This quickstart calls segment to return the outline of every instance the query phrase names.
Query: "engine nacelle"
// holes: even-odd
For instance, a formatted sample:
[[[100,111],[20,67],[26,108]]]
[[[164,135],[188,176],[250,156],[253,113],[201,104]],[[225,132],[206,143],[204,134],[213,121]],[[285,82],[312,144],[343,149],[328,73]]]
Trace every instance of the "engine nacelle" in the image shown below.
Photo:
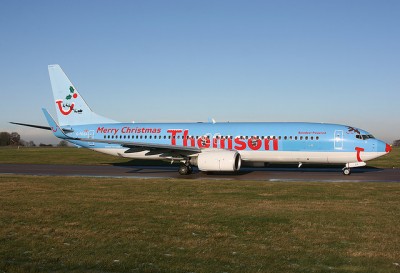
[[[209,151],[203,152],[198,155],[197,161],[197,165],[200,171],[236,171],[240,169],[241,165],[241,158],[239,153],[235,151],[220,150],[216,151]]]

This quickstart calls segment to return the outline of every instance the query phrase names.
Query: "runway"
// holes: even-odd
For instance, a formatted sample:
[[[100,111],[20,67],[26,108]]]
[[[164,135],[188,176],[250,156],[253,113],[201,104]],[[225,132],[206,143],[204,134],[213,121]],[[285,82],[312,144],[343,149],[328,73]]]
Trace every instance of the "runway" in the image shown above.
[[[238,180],[273,181],[280,181],[285,182],[296,181],[313,182],[311,181],[328,182],[400,182],[400,169],[353,168],[351,175],[344,176],[339,168],[243,168],[237,173],[218,173],[206,174],[195,169],[193,174],[184,176],[178,174],[176,166],[115,166],[111,165],[99,166],[71,165],[20,164],[0,164],[0,174],[7,174],[49,176],[64,176],[87,177],[129,178],[144,178],[195,179]]]

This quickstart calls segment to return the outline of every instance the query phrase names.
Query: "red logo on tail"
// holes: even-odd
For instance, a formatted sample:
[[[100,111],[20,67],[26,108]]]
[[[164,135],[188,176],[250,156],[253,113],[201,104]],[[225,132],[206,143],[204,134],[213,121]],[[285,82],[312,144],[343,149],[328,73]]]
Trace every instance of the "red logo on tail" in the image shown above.
[[[56,103],[58,106],[59,111],[64,115],[68,115],[72,112],[74,107],[74,103],[71,103],[70,105],[66,106],[70,108],[66,111],[62,108],[66,105],[62,105],[63,101],[61,100],[57,100]]]

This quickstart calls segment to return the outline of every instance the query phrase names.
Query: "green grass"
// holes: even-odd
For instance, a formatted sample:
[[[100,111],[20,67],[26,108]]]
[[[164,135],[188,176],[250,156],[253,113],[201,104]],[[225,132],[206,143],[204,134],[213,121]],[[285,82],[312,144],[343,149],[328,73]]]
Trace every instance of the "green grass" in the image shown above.
[[[17,176],[0,176],[0,272],[399,272],[400,254],[400,184],[394,183],[269,183],[238,181],[212,181],[107,179]]]
[[[388,154],[379,158],[372,160],[367,162],[367,165],[370,166],[384,168],[400,168],[400,147],[393,147],[391,152]]]
[[[148,161],[144,162],[139,160],[134,160],[102,154],[88,149],[80,148],[26,148],[22,147],[18,149],[15,147],[7,147],[5,148],[0,148],[0,163],[14,163],[37,164],[61,164],[84,165],[94,165],[117,164],[125,165],[138,164],[150,164],[154,165],[163,164],[169,164],[158,161]],[[392,152],[389,154],[374,160],[367,162],[368,166],[382,168],[400,168],[400,147],[394,147]]]
[[[4,148],[0,148],[0,163],[10,163],[33,164],[60,164],[83,165],[103,165],[128,162],[129,159],[108,155],[96,152],[89,149],[81,148],[44,148],[6,147]]]

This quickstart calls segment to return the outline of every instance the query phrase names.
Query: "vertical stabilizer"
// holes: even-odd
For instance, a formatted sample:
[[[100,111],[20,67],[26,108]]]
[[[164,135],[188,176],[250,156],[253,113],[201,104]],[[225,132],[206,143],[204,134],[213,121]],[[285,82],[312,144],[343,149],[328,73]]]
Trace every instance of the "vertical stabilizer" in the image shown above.
[[[73,125],[103,123],[113,123],[116,121],[100,116],[93,112],[63,71],[60,66],[55,64],[56,65],[49,65],[48,67],[50,78],[56,109],[57,116],[60,126]]]

